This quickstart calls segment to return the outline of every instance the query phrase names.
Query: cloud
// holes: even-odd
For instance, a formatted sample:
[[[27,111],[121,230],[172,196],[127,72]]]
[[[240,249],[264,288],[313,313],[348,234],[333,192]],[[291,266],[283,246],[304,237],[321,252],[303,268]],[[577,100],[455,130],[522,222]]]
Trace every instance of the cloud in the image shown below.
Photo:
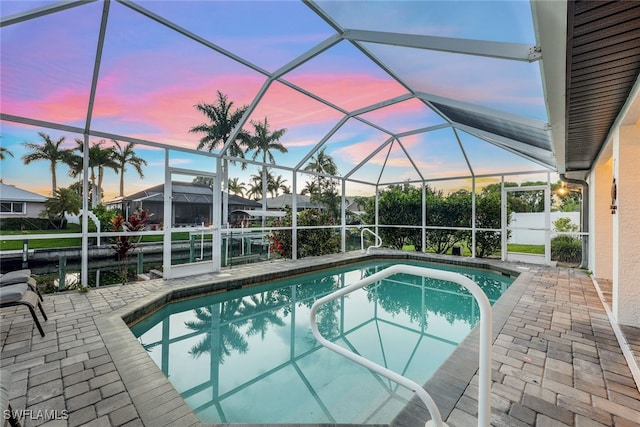
[[[386,79],[375,77],[368,73],[358,72],[348,72],[337,74],[327,70],[320,73],[307,73],[294,75],[286,78],[293,83],[315,94],[324,98],[349,111],[355,110],[406,93],[400,85],[391,78]]]

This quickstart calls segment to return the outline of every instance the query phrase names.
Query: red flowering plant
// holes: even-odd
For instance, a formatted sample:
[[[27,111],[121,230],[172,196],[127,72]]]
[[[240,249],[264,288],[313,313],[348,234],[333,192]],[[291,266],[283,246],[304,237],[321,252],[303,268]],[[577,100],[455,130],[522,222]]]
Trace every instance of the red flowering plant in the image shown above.
[[[273,254],[277,254],[282,257],[286,257],[286,252],[285,254],[283,242],[279,239],[285,236],[283,236],[284,231],[275,231],[273,235],[269,236],[270,244],[270,252]]]
[[[116,236],[112,241],[111,248],[115,254],[119,265],[120,274],[123,284],[127,284],[129,277],[129,258],[136,248],[141,239],[141,235],[133,238],[125,235]],[[120,213],[110,221],[114,231],[120,232],[123,231],[142,231],[146,228],[150,215],[148,210],[138,210],[130,216],[127,222]]]

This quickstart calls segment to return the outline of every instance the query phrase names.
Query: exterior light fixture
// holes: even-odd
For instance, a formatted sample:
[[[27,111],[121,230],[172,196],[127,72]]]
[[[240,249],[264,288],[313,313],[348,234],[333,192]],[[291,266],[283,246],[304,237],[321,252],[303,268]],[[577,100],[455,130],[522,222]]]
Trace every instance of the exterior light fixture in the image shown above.
[[[556,193],[558,196],[562,198],[569,194],[569,190],[564,182],[563,182],[561,186],[558,189],[557,187]]]

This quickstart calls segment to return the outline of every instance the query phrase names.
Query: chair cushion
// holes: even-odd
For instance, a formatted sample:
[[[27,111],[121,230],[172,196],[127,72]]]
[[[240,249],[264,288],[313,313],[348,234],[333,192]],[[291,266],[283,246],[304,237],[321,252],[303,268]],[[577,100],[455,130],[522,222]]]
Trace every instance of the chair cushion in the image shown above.
[[[10,303],[21,300],[28,289],[28,285],[25,283],[19,283],[0,287],[0,304]]]
[[[26,281],[31,277],[31,272],[29,269],[19,270],[9,272],[0,276],[0,285],[5,285],[28,282]]]

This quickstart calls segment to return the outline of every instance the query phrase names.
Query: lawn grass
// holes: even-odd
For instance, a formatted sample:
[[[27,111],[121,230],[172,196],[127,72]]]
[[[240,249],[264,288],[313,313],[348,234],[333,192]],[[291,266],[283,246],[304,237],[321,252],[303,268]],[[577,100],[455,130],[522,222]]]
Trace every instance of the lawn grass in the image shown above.
[[[45,239],[29,239],[29,249],[65,248],[82,246],[80,234],[77,238]],[[52,234],[81,233],[81,226],[77,224],[68,224],[68,228],[61,230],[42,230],[20,231],[1,231],[0,235],[25,235],[26,238],[31,234]],[[508,251],[511,252],[533,254],[544,254],[544,245],[508,244]],[[23,242],[20,240],[0,240],[1,243],[0,250],[23,250]],[[189,241],[189,231],[172,233],[172,241]],[[142,237],[142,242],[149,243],[163,241],[163,235],[150,235]],[[414,245],[404,245],[402,251],[415,251]],[[461,249],[464,256],[471,256],[470,250],[466,246]],[[212,235],[207,235],[204,240],[211,240]]]
[[[0,232],[0,236],[4,235],[24,235],[27,239],[29,235],[40,234],[59,234],[78,233],[78,238],[29,239],[28,245],[29,249],[47,249],[62,248],[81,247],[81,226],[77,224],[68,224],[67,229],[59,230],[54,230],[4,231]],[[11,250],[23,250],[23,240],[0,240],[0,251]],[[172,233],[172,241],[189,241],[189,231],[183,232],[176,232]],[[150,243],[163,241],[163,235],[151,235],[147,236],[142,236],[141,242]],[[101,240],[106,244],[110,241],[108,237]],[[205,235],[205,240],[211,240],[211,235]]]
[[[531,254],[536,254],[543,255],[545,247],[544,245],[538,245],[516,244],[508,244],[508,249],[507,247],[508,252],[524,253]]]
[[[77,238],[43,239],[29,239],[28,245],[30,249],[41,249],[67,247],[77,247],[81,246],[81,226],[77,224],[68,224],[67,229],[57,230],[27,230],[23,231],[17,230],[9,230],[0,232],[0,235],[24,235],[27,239],[29,235],[36,234],[60,234],[77,233],[79,234]],[[23,250],[23,241],[19,240],[0,240],[1,244],[1,250]]]

